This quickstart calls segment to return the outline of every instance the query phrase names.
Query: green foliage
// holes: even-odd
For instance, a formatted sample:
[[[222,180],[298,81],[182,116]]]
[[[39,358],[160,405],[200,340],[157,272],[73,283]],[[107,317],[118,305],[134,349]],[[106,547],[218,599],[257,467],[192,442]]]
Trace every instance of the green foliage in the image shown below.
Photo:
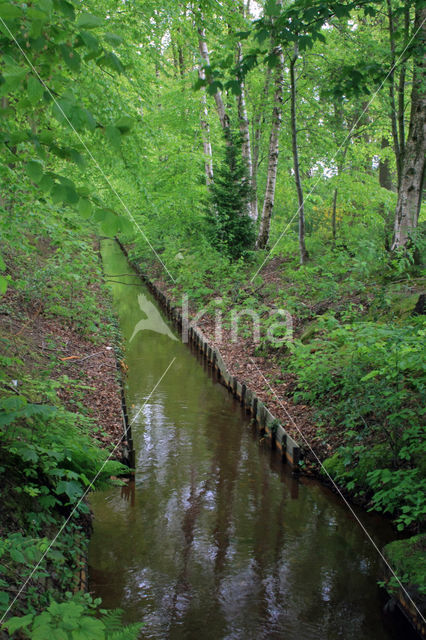
[[[253,248],[255,239],[253,224],[247,212],[248,203],[252,194],[248,178],[247,167],[241,156],[241,141],[239,136],[228,133],[226,137],[225,156],[223,163],[216,170],[214,182],[211,186],[211,200],[207,218],[209,225],[208,234],[213,245],[232,259],[236,260]]]
[[[82,524],[72,519],[53,546],[47,536],[41,536],[38,532],[47,531],[53,527],[59,530],[61,522],[56,513],[38,508],[38,512],[29,512],[24,516],[22,525],[32,532],[32,536],[19,533],[11,533],[0,540],[0,588],[7,587],[0,602],[2,616],[11,603],[11,593],[19,588],[27,581],[27,586],[14,606],[15,613],[34,613],[46,607],[54,595],[60,598],[64,592],[74,586],[76,573],[82,567],[82,559],[87,552],[87,541]],[[7,500],[5,506],[9,506],[11,500]]]
[[[89,511],[83,497],[90,488],[107,483],[111,474],[118,475],[124,468],[121,464],[107,460],[107,453],[98,448],[89,435],[90,420],[57,407],[30,404],[23,397],[11,396],[0,399],[0,474],[4,507],[13,510],[15,520],[29,532],[30,537],[24,537],[19,533],[9,535],[0,542],[0,550],[4,563],[2,571],[9,584],[22,581],[30,575],[32,565],[40,560],[36,574],[31,577],[34,582],[42,581],[49,576],[51,562],[55,565],[57,588],[67,588],[74,577],[77,550],[76,537],[79,527],[79,518]],[[61,521],[60,513],[69,515],[73,518],[67,526],[67,536],[63,533],[52,549],[46,535],[38,538],[41,532],[59,530]],[[20,605],[26,602],[43,604],[43,592],[26,590]]]
[[[96,275],[100,279],[101,269],[90,242],[83,238],[90,230],[90,221],[80,220],[74,212],[64,210],[62,204],[52,205],[41,199],[36,201],[28,179],[19,171],[13,176],[5,174],[3,197],[4,209],[0,220],[1,244],[4,260],[4,268],[10,273],[8,277],[13,289],[24,305],[42,306],[44,314],[67,319],[68,324],[95,339],[102,334],[107,336],[110,329],[104,321],[103,309],[99,305],[92,281]]]
[[[409,591],[422,595],[426,595],[426,557],[425,553],[426,539],[426,534],[419,534],[408,539],[400,540],[396,540],[386,545],[384,549],[384,553],[401,581],[408,587]],[[385,586],[389,589],[397,591],[401,588],[399,584],[392,576]]]
[[[15,487],[13,491],[27,491],[31,497],[37,496],[39,505],[44,506],[45,501],[51,508],[61,501],[66,506],[80,505],[80,499],[91,482],[88,478],[96,477],[98,484],[106,480],[109,476],[120,472],[123,468],[120,464],[107,460],[107,453],[98,448],[89,436],[88,428],[91,424],[89,420],[83,416],[54,407],[29,404],[24,397],[11,396],[0,399],[0,426],[2,475],[4,474],[6,485],[8,475],[14,475],[14,468],[25,469],[23,475],[28,481]],[[85,505],[81,502],[81,508],[86,509]]]
[[[99,206],[102,201],[90,175],[80,172],[87,166],[86,158],[92,156],[84,137],[97,135],[117,148],[133,124],[133,118],[120,111],[99,115],[96,102],[82,88],[82,82],[75,82],[83,70],[90,76],[94,73],[101,73],[106,66],[116,74],[124,72],[124,67],[113,47],[119,46],[121,40],[112,33],[103,34],[101,30],[106,24],[104,17],[87,12],[86,7],[78,7],[78,16],[73,2],[51,1],[47,0],[35,6],[25,4],[19,5],[7,0],[3,0],[1,7],[0,39],[3,58],[0,65],[0,83],[2,126],[0,137],[0,171],[12,173],[24,167],[32,183],[31,190],[35,197],[42,194],[51,202],[73,208],[78,207],[79,200],[83,199]],[[117,233],[122,223],[117,216],[109,216],[108,232]]]
[[[298,344],[295,348],[293,366],[298,375],[299,380],[297,397],[314,402],[329,398],[326,416],[343,423],[348,429],[361,428],[368,418],[371,428],[381,428],[398,429],[409,420],[413,420],[418,413],[417,399],[424,390],[421,354],[425,331],[422,319],[413,319],[411,324],[402,327],[369,322],[356,324],[343,325],[330,314],[319,319],[322,335],[315,340],[315,351],[311,345]],[[402,413],[398,412],[404,404],[411,408]],[[345,400],[350,394],[350,401]]]
[[[108,612],[104,610],[97,611],[101,600],[94,600],[87,594],[78,594],[74,595],[68,594],[67,600],[63,602],[52,601],[46,609],[39,614],[27,614],[26,616],[10,618],[4,626],[12,636],[16,631],[21,631],[21,637],[33,640],[44,640],[49,637],[58,640],[113,640],[137,640],[142,624],[135,624],[123,627],[120,610]]]
[[[421,400],[424,395],[424,368],[422,354],[425,332],[424,323],[421,318],[403,326],[366,323],[342,325],[333,316],[328,315],[317,320],[322,333],[307,344],[295,343],[291,366],[298,376],[296,399],[316,405],[318,416],[323,424],[329,422],[343,427],[347,444],[325,463],[327,470],[350,489],[360,490],[369,494],[373,508],[394,515],[399,529],[421,522],[426,512],[424,501],[426,457],[424,433],[418,425],[422,424],[424,415]],[[377,439],[381,444],[371,446]]]
[[[87,410],[82,401],[86,385],[84,380],[73,380],[66,375],[52,375],[64,346],[61,330],[56,335],[55,326],[64,328],[68,324],[75,331],[90,337],[93,342],[105,341],[116,333],[102,299],[105,294],[96,282],[101,276],[99,261],[87,223],[71,211],[34,197],[33,186],[21,167],[12,173],[5,171],[2,191],[1,250],[5,260],[1,264],[11,280],[11,288],[0,304],[3,318],[12,318],[23,330],[8,330],[8,323],[2,323],[0,339],[0,478],[2,508],[2,536],[0,540],[0,609],[3,614],[11,603],[12,595],[28,580],[25,589],[13,606],[14,613],[32,617],[50,606],[52,598],[60,601],[66,591],[74,588],[77,573],[87,552],[88,508],[85,496],[90,489],[107,485],[111,477],[128,470],[117,462],[108,460],[109,451],[100,449],[93,436],[99,428],[87,415]],[[33,335],[31,329],[39,313],[52,320],[52,337],[44,336],[42,344],[37,345],[37,329]],[[65,410],[57,393],[66,389],[73,401],[74,412]],[[45,623],[38,632],[35,617],[33,634],[45,637]],[[35,178],[35,168],[31,165],[31,178]],[[19,380],[19,390],[10,383]],[[24,330],[30,326],[29,336]]]

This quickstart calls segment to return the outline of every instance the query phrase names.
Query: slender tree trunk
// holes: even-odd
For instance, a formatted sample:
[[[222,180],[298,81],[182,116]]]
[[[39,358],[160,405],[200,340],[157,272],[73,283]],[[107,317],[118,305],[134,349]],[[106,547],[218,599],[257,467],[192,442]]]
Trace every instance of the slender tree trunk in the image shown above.
[[[202,101],[202,112],[200,121],[202,132],[204,155],[206,181],[207,187],[212,183],[214,178],[213,167],[212,148],[210,138],[210,129],[208,121],[208,113],[205,89],[202,94],[201,103]],[[204,80],[204,71],[200,69],[198,72],[200,78]]]
[[[391,55],[390,59],[391,69],[388,76],[389,84],[390,115],[392,132],[393,144],[396,162],[398,181],[398,186],[400,185],[401,177],[402,150],[401,145],[405,141],[401,141],[398,128],[398,122],[396,101],[395,92],[395,64],[396,60],[395,49],[395,20],[392,7],[391,0],[387,0],[387,7],[389,31],[389,38]]]
[[[414,27],[415,32],[419,29],[417,52],[414,58],[414,67],[409,130],[405,148],[405,152],[401,168],[401,179],[398,191],[398,199],[395,214],[394,235],[393,239],[392,250],[406,246],[410,238],[410,234],[417,226],[422,194],[425,165],[426,141],[426,112],[425,63],[421,43],[425,44],[426,36],[426,9],[416,8]]]
[[[223,130],[225,134],[229,131],[230,125],[230,121],[226,111],[222,96],[220,89],[214,95],[217,110],[220,122]],[[206,65],[210,66],[210,61],[208,49],[206,41],[206,36],[204,28],[198,27],[199,43],[199,47],[200,53],[206,64]]]
[[[379,183],[381,187],[390,191],[393,191],[392,177],[389,166],[389,159],[380,157],[379,166]],[[384,220],[384,244],[387,251],[390,251],[391,246],[393,227],[393,218],[391,210],[386,211],[383,204],[380,207],[380,212]],[[389,147],[389,142],[386,137],[382,137],[381,144],[381,148],[385,149]]]
[[[260,143],[260,135],[261,133],[260,128],[256,128],[254,134],[253,152],[252,161],[252,187],[253,193],[251,207],[254,221],[258,219],[258,198],[257,194],[258,184],[257,180],[259,163]]]
[[[253,138],[252,171],[252,177],[253,199],[252,204],[253,218],[257,220],[258,216],[257,180],[260,152],[260,146],[262,134],[262,129],[265,122],[265,108],[268,102],[269,91],[271,76],[271,68],[267,67],[266,72],[265,83],[263,88],[261,105],[253,117],[252,140]]]
[[[379,164],[379,183],[381,187],[391,191],[393,191],[392,178],[389,166],[389,162],[387,158],[382,158],[381,156]],[[385,149],[389,147],[389,142],[386,137],[382,137],[381,144],[381,149]]]
[[[256,244],[257,248],[262,249],[267,246],[269,239],[272,213],[274,205],[279,151],[279,136],[282,120],[284,58],[281,46],[274,47],[274,53],[278,58],[278,63],[276,68],[275,79],[274,105],[273,109],[272,124],[269,144],[268,165],[265,195],[261,217],[261,221]]]
[[[180,74],[182,78],[184,77],[185,69],[185,63],[183,49],[181,45],[178,45],[178,54],[179,68]]]
[[[240,125],[240,129],[242,141],[242,155],[247,167],[248,174],[251,188],[253,189],[253,167],[248,116],[246,104],[244,81],[241,81],[241,92],[238,98],[238,112]],[[257,197],[253,191],[253,196],[248,204],[248,214],[253,220],[257,220]],[[240,63],[242,59],[242,47],[241,43],[237,43],[237,62]],[[256,200],[256,203],[254,207],[254,200]]]
[[[334,247],[337,236],[337,209],[338,191],[338,187],[335,187],[333,195],[332,214],[332,231],[333,245]],[[341,158],[341,159],[337,167],[337,176],[341,175],[344,169],[346,156],[350,142],[350,138],[347,137]]]
[[[339,134],[345,130],[343,110],[341,104],[333,101],[334,119],[334,132],[333,136],[340,151],[341,146],[337,138],[337,134]],[[331,225],[332,235],[332,243],[334,247],[337,234],[337,207],[338,187],[336,186],[333,193]],[[336,176],[340,175],[342,168],[343,162],[337,166],[337,172]],[[346,143],[345,145],[344,156],[346,155],[346,151],[348,140],[348,136],[346,136]]]
[[[398,87],[398,133],[401,158],[403,158],[405,151],[405,91],[406,69],[406,61],[404,60],[400,66],[400,73]],[[409,40],[410,10],[409,6],[406,6],[404,12],[404,45],[405,47]]]
[[[398,90],[398,132],[400,151],[401,157],[402,159],[405,151],[405,120],[404,116],[405,98],[405,73],[406,75],[405,63],[400,70],[400,74]]]
[[[337,186],[334,190],[333,198],[332,213],[332,231],[333,245],[335,245],[336,237],[336,219],[337,201],[338,191]]]
[[[305,264],[308,258],[308,255],[305,244],[305,228],[304,201],[302,185],[300,175],[300,168],[298,152],[297,133],[296,100],[296,95],[297,89],[296,84],[295,67],[298,57],[298,48],[295,44],[294,53],[290,63],[290,78],[291,100],[291,122],[294,174],[298,197],[298,201],[299,207],[298,211],[299,215],[299,240],[300,262],[301,265]],[[337,197],[337,189],[336,191],[336,199]]]
[[[178,60],[177,55],[175,42],[174,42],[173,38],[171,38],[171,42],[173,59],[174,77],[177,78],[178,64]]]
[[[371,138],[368,128],[369,124],[371,124],[372,120],[369,113],[369,101],[363,101],[361,106],[361,110],[362,116],[359,126],[364,128],[362,135],[362,140],[366,143],[366,147],[367,151],[370,148]],[[371,174],[373,173],[372,160],[371,156],[367,155],[365,159],[364,165],[364,169],[367,173]]]

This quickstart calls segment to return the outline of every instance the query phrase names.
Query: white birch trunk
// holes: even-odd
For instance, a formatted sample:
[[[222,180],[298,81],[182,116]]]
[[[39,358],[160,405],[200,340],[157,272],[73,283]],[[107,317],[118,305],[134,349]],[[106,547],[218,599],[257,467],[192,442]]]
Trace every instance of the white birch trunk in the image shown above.
[[[259,107],[256,114],[253,118],[253,124],[252,137],[253,141],[252,162],[252,184],[255,196],[252,203],[253,216],[257,221],[258,215],[257,180],[260,152],[260,146],[262,134],[262,129],[265,122],[265,112],[268,101],[271,76],[271,68],[267,66],[265,82],[262,93],[261,105]]]
[[[305,244],[305,226],[304,203],[304,199],[300,173],[300,168],[298,152],[297,133],[296,102],[296,84],[295,67],[298,57],[298,47],[295,45],[293,57],[290,64],[291,105],[291,120],[292,140],[293,160],[295,181],[297,190],[299,207],[298,211],[299,227],[299,240],[300,264],[305,264],[308,257]],[[336,197],[337,199],[337,190]]]
[[[255,222],[257,218],[257,195],[254,189],[255,185],[253,183],[253,167],[248,116],[246,103],[244,82],[241,82],[241,92],[238,98],[238,112],[240,125],[240,129],[242,141],[242,157],[246,164],[251,188],[252,188],[253,192],[252,198],[248,204],[248,214]],[[239,64],[242,60],[242,47],[241,43],[237,43],[237,56]]]
[[[283,80],[284,58],[281,46],[279,46],[274,48],[274,52],[278,57],[278,63],[276,68],[275,83],[274,102],[272,122],[269,145],[268,164],[266,187],[264,200],[261,217],[261,221],[256,244],[257,248],[262,249],[268,245],[272,213],[274,203],[279,151],[279,136],[282,119],[283,89]]]
[[[202,131],[205,168],[206,180],[207,187],[212,183],[214,178],[213,169],[213,165],[212,148],[210,138],[210,129],[208,121],[208,113],[205,89],[202,94],[201,103],[202,101],[202,110],[200,122]],[[203,70],[198,70],[199,78],[204,79],[205,76]]]
[[[226,112],[223,100],[221,91],[219,89],[214,95],[214,97],[218,114],[221,125],[225,133],[229,130],[230,124],[229,118]],[[210,67],[210,61],[208,49],[206,41],[205,29],[200,27],[198,28],[199,40],[199,47],[200,53],[206,64]]]
[[[409,129],[404,155],[401,167],[401,177],[395,214],[394,235],[393,239],[392,250],[406,246],[410,239],[410,234],[417,226],[421,202],[425,167],[426,139],[426,113],[425,62],[420,51],[419,58],[414,60],[414,68]],[[415,32],[422,25],[418,38],[419,42],[426,39],[426,9],[417,9],[414,27]]]

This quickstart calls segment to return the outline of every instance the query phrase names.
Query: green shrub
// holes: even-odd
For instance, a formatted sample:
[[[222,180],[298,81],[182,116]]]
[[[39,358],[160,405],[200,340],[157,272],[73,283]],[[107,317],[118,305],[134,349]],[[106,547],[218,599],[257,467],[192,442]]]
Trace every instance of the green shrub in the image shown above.
[[[0,399],[0,479],[2,506],[9,519],[8,527],[12,532],[0,538],[0,587],[6,583],[17,590],[27,579],[32,578],[18,603],[21,613],[34,612],[47,605],[51,596],[46,588],[46,579],[54,574],[53,587],[55,593],[61,594],[73,584],[80,556],[84,554],[87,541],[84,522],[88,512],[88,507],[84,497],[88,489],[108,484],[110,476],[126,471],[126,467],[115,461],[108,460],[108,452],[99,448],[89,433],[92,421],[77,413],[72,413],[56,406],[30,403],[22,396],[15,396]],[[9,603],[9,591],[0,597],[0,609],[6,610]],[[69,520],[63,532],[61,527],[68,516]],[[56,541],[55,536],[59,530],[61,534]],[[31,569],[37,562],[36,571]]]
[[[423,318],[412,319],[409,324],[400,325],[375,323],[371,322],[343,325],[331,315],[317,319],[321,334],[308,345],[297,341],[292,347],[294,352],[290,367],[299,377],[295,399],[313,404],[322,423],[327,422],[342,430],[344,444],[333,457],[326,461],[325,468],[349,489],[364,493],[370,498],[372,507],[392,515],[396,520],[399,529],[412,525],[420,525],[426,513],[424,472],[426,463],[426,447],[425,430],[420,427],[424,415],[423,402],[425,384],[423,354],[425,332]]]
[[[241,156],[241,141],[240,136],[228,134],[226,138],[225,159],[215,171],[214,182],[211,186],[211,199],[207,214],[208,228],[208,235],[213,246],[234,260],[238,259],[254,246],[255,235],[253,223],[248,214],[247,206],[252,194],[246,165]]]
[[[89,594],[78,594],[72,595],[68,593],[67,598],[63,603],[52,600],[47,608],[39,614],[30,614],[20,617],[12,617],[3,625],[11,635],[20,630],[20,638],[35,640],[45,640],[50,637],[54,640],[103,640],[137,640],[142,624],[138,623],[123,627],[120,610],[111,611],[99,610],[100,599],[92,600]]]

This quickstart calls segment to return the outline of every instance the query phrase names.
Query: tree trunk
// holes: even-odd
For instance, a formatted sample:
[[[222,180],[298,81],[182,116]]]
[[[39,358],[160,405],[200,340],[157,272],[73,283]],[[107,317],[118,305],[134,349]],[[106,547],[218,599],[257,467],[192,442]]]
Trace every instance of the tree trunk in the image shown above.
[[[381,156],[379,163],[379,183],[381,187],[391,191],[393,191],[392,178],[389,166],[389,161],[386,157],[384,160]],[[385,149],[389,147],[389,142],[386,137],[382,137],[381,144],[381,149]]]
[[[392,177],[389,166],[389,160],[381,157],[379,164],[379,183],[381,187],[393,192]],[[385,212],[384,205],[380,205],[380,212],[384,220],[384,236],[385,234],[384,242],[386,250],[389,251],[391,247],[392,234],[393,228],[392,211]],[[381,148],[385,149],[389,147],[389,142],[387,138],[383,137],[381,143]]]
[[[337,207],[338,191],[338,187],[335,187],[333,195],[332,214],[332,233],[333,245],[334,247],[337,235]],[[349,136],[347,136],[344,146],[342,155],[340,161],[337,166],[337,176],[340,176],[344,170],[346,156],[350,142]]]
[[[403,158],[405,150],[405,88],[406,66],[406,61],[404,60],[400,66],[400,74],[398,86],[398,134],[399,138],[400,152]],[[409,40],[410,12],[410,7],[406,5],[404,12],[404,45],[405,47]]]
[[[250,137],[249,123],[246,104],[244,83],[242,80],[241,85],[241,92],[238,98],[238,112],[240,125],[240,129],[242,141],[242,155],[247,167],[248,174],[251,188],[254,189],[253,180],[253,168],[251,148]],[[248,215],[255,221],[257,218],[257,196],[253,191],[253,195],[248,205]],[[241,43],[237,43],[237,62],[240,63],[242,59],[242,47]],[[254,206],[254,200],[256,200],[256,204]]]
[[[183,49],[181,45],[180,46],[179,44],[178,49],[179,70],[182,78],[184,77],[185,71],[185,62],[184,58]]]
[[[417,226],[422,194],[425,164],[426,140],[426,101],[425,78],[425,65],[421,43],[426,40],[426,9],[417,8],[415,17],[414,32],[419,30],[418,43],[414,59],[414,67],[409,130],[405,148],[405,152],[401,168],[401,178],[395,215],[394,233],[392,250],[406,246],[410,239],[410,234]]]
[[[337,203],[338,189],[336,188],[335,187],[333,196],[332,215],[332,231],[333,245],[335,245],[336,237],[336,217]]]
[[[259,161],[260,145],[260,128],[254,130],[253,156],[252,157],[252,187],[253,193],[251,207],[254,221],[258,219],[258,202],[257,189],[258,185],[257,180]]]
[[[298,48],[295,44],[294,53],[290,63],[290,77],[291,99],[291,121],[292,143],[294,174],[298,197],[298,201],[299,207],[298,211],[299,217],[299,240],[300,262],[301,265],[305,264],[308,258],[308,255],[305,244],[305,228],[304,201],[302,185],[300,175],[300,169],[298,152],[297,135],[296,99],[296,84],[295,67],[298,57]],[[337,190],[336,195],[337,198]]]
[[[395,93],[395,65],[396,61],[395,48],[395,18],[392,7],[391,0],[387,0],[387,6],[389,33],[390,51],[391,52],[390,61],[391,68],[388,76],[389,84],[390,117],[391,121],[393,144],[396,162],[398,181],[398,188],[401,181],[402,149],[405,141],[400,139],[401,125],[398,121],[398,117]],[[398,100],[400,100],[401,93],[400,86],[399,91]],[[397,124],[400,124],[399,129]]]
[[[279,136],[282,119],[284,58],[281,46],[274,47],[274,52],[278,57],[278,63],[276,68],[275,81],[274,104],[272,122],[269,145],[268,164],[266,187],[259,231],[256,244],[257,248],[262,249],[267,246],[269,239],[272,212],[274,204],[278,162],[279,150]]]
[[[203,144],[206,181],[207,187],[212,183],[214,178],[213,167],[212,148],[210,138],[210,129],[208,121],[208,113],[205,89],[202,94],[202,111],[200,123],[201,124]],[[200,69],[197,73],[201,79],[204,79],[204,71]]]
[[[173,60],[174,76],[176,78],[178,74],[177,75],[178,67],[178,61],[175,43],[172,37],[171,39],[171,43]]]
[[[265,110],[268,100],[271,75],[271,68],[267,66],[266,73],[265,82],[262,94],[262,100],[261,107],[253,117],[252,140],[253,138],[252,170],[252,179],[253,197],[252,206],[253,216],[257,221],[258,215],[257,181],[260,152],[260,145],[262,133],[262,126],[265,122]]]
[[[222,97],[221,91],[219,89],[214,95],[217,110],[220,122],[223,130],[225,134],[229,131],[230,125],[229,117],[228,117]],[[208,49],[206,41],[206,36],[204,28],[198,27],[199,43],[199,47],[200,53],[206,64],[206,65],[210,66],[210,62]]]

